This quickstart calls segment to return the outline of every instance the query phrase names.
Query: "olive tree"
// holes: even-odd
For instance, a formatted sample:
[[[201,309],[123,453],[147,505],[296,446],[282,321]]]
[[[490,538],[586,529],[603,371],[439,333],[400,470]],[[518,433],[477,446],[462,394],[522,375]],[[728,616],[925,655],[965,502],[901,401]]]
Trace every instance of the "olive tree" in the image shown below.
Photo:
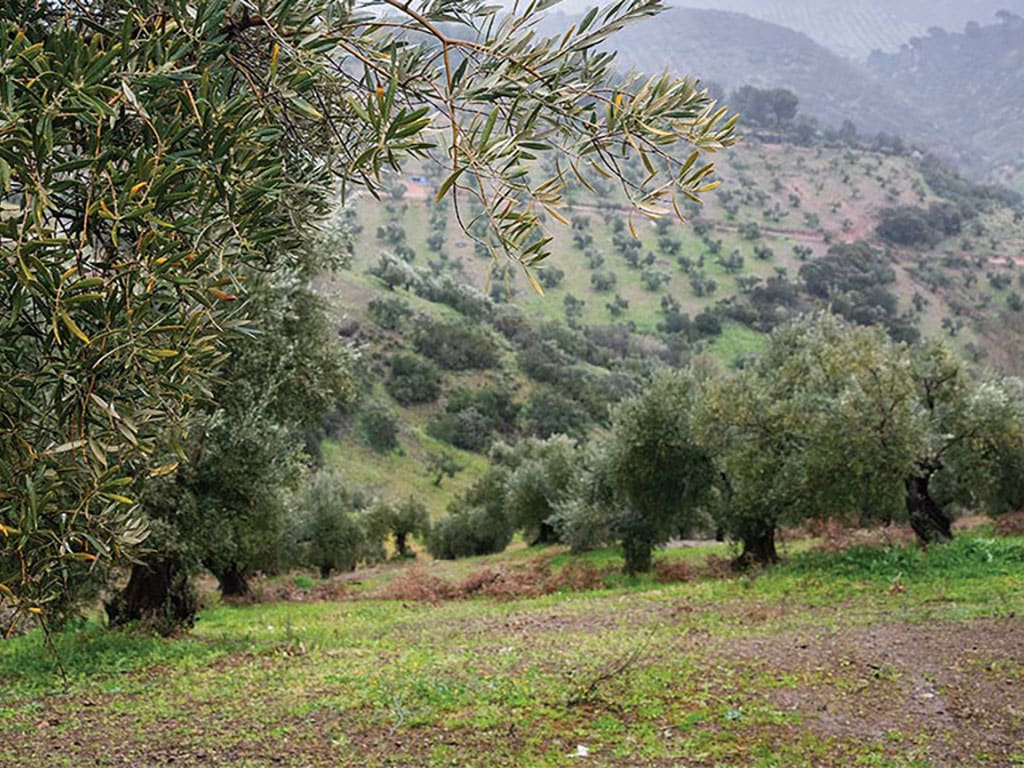
[[[809,518],[890,519],[899,516],[903,501],[902,488],[925,434],[918,411],[915,386],[905,348],[889,339],[879,327],[853,326],[830,314],[817,314],[775,330],[758,361],[732,377],[711,382],[706,389],[699,418],[700,442],[714,458],[718,476],[718,520],[724,530],[743,544],[738,565],[776,561],[775,532],[779,525],[798,523]]]
[[[607,441],[603,468],[616,497],[611,528],[622,543],[627,574],[651,570],[652,548],[666,541],[674,534],[694,527],[700,519],[700,511],[708,501],[715,477],[715,468],[707,451],[698,443],[693,429],[692,414],[700,392],[699,378],[691,372],[666,372],[658,375],[642,392],[620,404],[614,412],[611,433]]]
[[[995,514],[1019,509],[1024,502],[1024,489],[1017,471],[1024,463],[1024,393],[1019,379],[988,376],[977,383],[968,376],[963,362],[957,359],[949,349],[939,345],[930,345],[915,351],[911,362],[920,416],[925,426],[924,439],[920,442],[911,471],[904,478],[906,517],[921,542],[928,543],[947,541],[952,538],[952,525],[957,507],[975,507]]]
[[[397,502],[378,501],[371,510],[371,514],[378,517],[380,528],[394,536],[396,556],[400,558],[415,557],[415,553],[409,551],[408,540],[413,534],[423,540],[428,537],[431,529],[431,523],[428,509],[422,500],[412,494]]]
[[[377,562],[383,558],[384,524],[369,508],[370,500],[360,491],[352,487],[344,475],[337,471],[322,469],[310,476],[299,499],[294,522],[294,564],[316,567],[322,579],[329,578],[333,571],[352,571],[362,562]]]
[[[924,544],[950,539],[956,506],[975,506],[998,512],[1024,502],[1021,484],[1012,472],[1024,459],[1024,399],[1019,380],[988,379],[976,384],[949,350],[937,345],[915,348],[893,341],[880,326],[855,326],[827,313],[807,317],[775,331],[757,362],[732,378],[709,383],[698,420],[701,443],[714,458],[720,478],[719,518],[724,529],[744,544],[740,564],[776,561],[775,528],[813,518],[838,517],[854,524],[906,520]]]
[[[446,168],[437,195],[476,201],[483,230],[462,212],[462,222],[489,251],[528,270],[549,254],[548,221],[558,220],[562,191],[594,172],[620,181],[626,198],[645,215],[670,211],[678,197],[697,199],[711,186],[712,167],[700,157],[735,142],[734,123],[693,80],[613,76],[613,55],[599,48],[611,32],[660,9],[656,0],[628,0],[588,14],[567,33],[546,38],[536,30],[544,4],[535,2],[510,11],[467,1],[314,0],[254,6],[219,0],[196,6],[151,0],[69,3],[8,0],[0,17],[0,261],[3,265],[0,334],[0,591],[18,612],[54,617],[88,575],[136,549],[148,535],[138,494],[149,478],[172,474],[187,457],[172,435],[215,378],[231,345],[230,331],[248,320],[245,269],[273,272],[299,260],[335,190],[361,186],[380,196],[391,183],[382,171],[412,156],[435,155]],[[651,173],[641,181],[627,178],[621,171],[637,157]],[[558,156],[553,173],[535,174],[533,161],[542,155]]]
[[[520,454],[506,482],[506,506],[513,524],[524,531],[525,538],[531,545],[548,544],[558,541],[558,535],[552,519],[560,503],[576,493],[578,453],[574,440],[563,435],[556,435],[546,440],[526,439],[516,446],[516,452]]]

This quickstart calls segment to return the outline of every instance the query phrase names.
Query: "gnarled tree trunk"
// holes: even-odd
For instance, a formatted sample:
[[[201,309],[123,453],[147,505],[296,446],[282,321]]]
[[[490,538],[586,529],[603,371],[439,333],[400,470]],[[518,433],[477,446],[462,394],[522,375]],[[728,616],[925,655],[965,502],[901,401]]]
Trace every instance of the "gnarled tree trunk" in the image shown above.
[[[408,534],[406,531],[394,531],[396,554],[398,558],[403,559],[411,556],[408,546],[407,540]]]
[[[932,473],[923,473],[907,478],[905,483],[906,493],[906,507],[910,524],[922,544],[942,543],[952,540],[952,516],[941,507],[930,495],[929,486]]]
[[[193,626],[198,607],[198,599],[189,579],[188,573],[180,559],[172,556],[165,556],[150,562],[134,565],[127,586],[104,605],[111,626],[139,623],[164,635],[170,634],[177,630]]]
[[[232,563],[226,567],[215,570],[211,569],[216,577],[221,594],[225,597],[245,597],[251,594],[247,574],[236,564]]]
[[[558,534],[555,528],[547,522],[542,522],[539,527],[536,536],[530,541],[530,546],[537,546],[556,543],[558,542]]]
[[[744,532],[741,538],[743,547],[742,552],[732,563],[734,570],[744,570],[754,566],[759,566],[773,564],[779,562],[780,558],[777,552],[775,542],[775,525],[767,524]]]

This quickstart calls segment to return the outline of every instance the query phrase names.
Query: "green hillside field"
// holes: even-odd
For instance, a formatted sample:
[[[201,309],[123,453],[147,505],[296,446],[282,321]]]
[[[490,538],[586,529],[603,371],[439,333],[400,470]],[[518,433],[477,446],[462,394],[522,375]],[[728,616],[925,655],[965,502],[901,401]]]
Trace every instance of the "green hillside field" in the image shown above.
[[[749,140],[717,160],[722,185],[701,209],[692,208],[686,222],[631,219],[640,239],[639,258],[654,261],[647,269],[663,273],[668,281],[653,291],[643,281],[644,266],[632,267],[614,247],[615,218],[625,222],[628,215],[620,197],[610,188],[598,198],[581,187],[574,190],[563,211],[591,240],[585,248],[604,259],[595,270],[574,238],[578,230],[553,223],[554,255],[546,269],[565,272],[562,281],[537,295],[520,272],[478,250],[459,224],[452,205],[437,214],[430,179],[421,173],[394,178],[395,196],[380,202],[364,196],[353,203],[359,229],[350,268],[322,281],[319,287],[339,318],[358,323],[355,342],[368,369],[370,396],[389,402],[400,420],[400,451],[381,457],[361,445],[353,427],[325,447],[329,461],[345,468],[353,480],[382,495],[421,494],[435,515],[486,466],[482,455],[455,449],[426,434],[426,427],[444,405],[444,400],[407,409],[391,401],[383,387],[389,353],[410,349],[409,328],[392,332],[378,327],[366,312],[370,301],[383,297],[402,299],[412,312],[454,322],[461,316],[448,305],[427,300],[400,286],[392,290],[370,272],[383,253],[396,250],[377,231],[386,225],[402,230],[403,246],[415,253],[408,264],[425,274],[450,277],[519,310],[530,325],[566,324],[566,297],[583,301],[571,323],[578,329],[626,327],[636,356],[653,360],[664,352],[666,336],[657,329],[665,317],[661,300],[669,295],[690,318],[707,311],[721,315],[721,333],[692,345],[691,353],[710,352],[724,365],[735,365],[762,345],[765,332],[721,313],[724,301],[743,300],[743,280],[783,278],[791,285],[800,286],[800,267],[825,256],[833,245],[867,241],[889,260],[898,309],[927,338],[943,338],[973,362],[1013,373],[1022,372],[1017,347],[1024,335],[1024,316],[1007,305],[1021,288],[1024,232],[1012,208],[994,203],[963,225],[961,232],[926,247],[899,246],[883,241],[876,232],[880,211],[895,206],[921,207],[947,202],[926,179],[919,159],[836,146],[805,147]],[[488,371],[444,371],[443,390],[490,381],[509,386],[521,401],[538,385],[519,369],[514,345],[486,323],[471,321],[486,332],[501,351],[499,365]],[[466,469],[436,486],[423,465],[430,454],[449,452]],[[698,269],[718,286],[712,294],[697,295],[690,278]],[[719,256],[740,253],[743,266],[729,271],[708,248],[716,240]],[[612,290],[598,290],[592,283],[594,272],[614,273],[616,282]],[[676,242],[677,252],[669,254],[659,244],[659,231]],[[617,295],[629,306],[614,316],[610,307]],[[431,248],[426,241],[439,228],[442,236]],[[680,257],[690,262],[689,274],[680,263]]]

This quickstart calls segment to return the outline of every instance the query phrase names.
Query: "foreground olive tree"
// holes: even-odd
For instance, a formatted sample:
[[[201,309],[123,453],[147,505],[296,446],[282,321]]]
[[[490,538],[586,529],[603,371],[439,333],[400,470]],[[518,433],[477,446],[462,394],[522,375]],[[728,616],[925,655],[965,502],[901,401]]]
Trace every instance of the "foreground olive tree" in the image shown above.
[[[692,80],[612,78],[612,55],[597,49],[613,30],[660,9],[655,0],[628,0],[589,14],[566,34],[550,38],[537,35],[538,2],[505,15],[475,2],[336,2],[250,3],[222,0],[193,4],[144,0],[72,3],[5,1],[0,16],[0,264],[0,547],[0,591],[17,612],[56,618],[84,582],[144,542],[148,529],[139,497],[148,478],[171,475],[188,456],[175,431],[196,402],[211,395],[210,383],[230,350],[231,330],[247,324],[245,270],[277,271],[299,259],[337,186],[382,191],[382,169],[433,152],[447,169],[437,194],[454,196],[464,227],[478,233],[463,201],[475,199],[487,225],[484,245],[528,269],[549,253],[544,220],[555,219],[563,188],[594,173],[620,180],[625,195],[641,212],[654,215],[671,210],[678,196],[698,199],[713,169],[699,157],[734,142],[733,123]],[[641,182],[628,181],[622,169],[639,159],[650,172]],[[534,158],[555,154],[554,174],[539,175]]]

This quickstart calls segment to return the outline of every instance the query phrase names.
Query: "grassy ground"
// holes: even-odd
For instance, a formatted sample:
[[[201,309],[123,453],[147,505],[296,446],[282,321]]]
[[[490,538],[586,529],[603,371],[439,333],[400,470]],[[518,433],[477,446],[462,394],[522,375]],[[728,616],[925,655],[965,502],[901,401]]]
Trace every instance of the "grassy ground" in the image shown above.
[[[788,563],[756,576],[733,577],[701,564],[716,547],[666,550],[662,570],[689,580],[664,584],[650,577],[632,580],[605,570],[619,565],[618,553],[605,551],[578,558],[549,551],[542,561],[524,548],[502,557],[414,567],[369,578],[343,601],[210,607],[187,637],[164,640],[87,625],[57,639],[71,680],[66,694],[36,636],[0,644],[0,766],[160,765],[217,766],[562,766],[583,763],[612,766],[1024,766],[1024,621],[1024,539],[995,539],[974,533],[928,553],[909,548],[853,549],[836,554],[793,547]],[[565,576],[562,590],[529,598],[416,601],[408,587],[492,583],[496,572],[528,593],[537,580]],[[569,592],[579,573],[602,588]]]

